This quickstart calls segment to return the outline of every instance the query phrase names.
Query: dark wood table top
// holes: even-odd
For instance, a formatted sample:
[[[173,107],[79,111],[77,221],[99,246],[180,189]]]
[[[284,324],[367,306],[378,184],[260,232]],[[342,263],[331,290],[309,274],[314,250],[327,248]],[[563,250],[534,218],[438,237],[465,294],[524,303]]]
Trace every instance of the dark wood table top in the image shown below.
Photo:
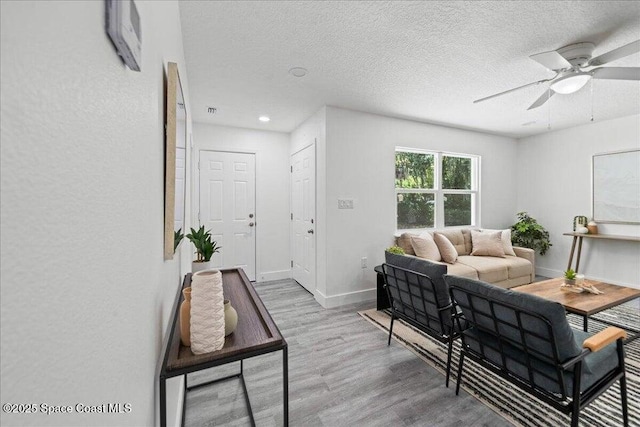
[[[593,285],[598,289],[605,293],[598,295],[587,292],[578,293],[562,290],[563,278],[552,279],[512,288],[513,290],[531,294],[560,303],[570,312],[586,316],[591,315],[634,299],[640,297],[640,289],[636,289],[593,280],[585,280],[585,282]]]
[[[232,306],[236,309],[238,316],[238,322],[236,330],[230,335],[226,337],[224,347],[220,350],[214,352],[198,355],[192,353],[190,347],[183,346],[180,341],[179,321],[175,322],[168,355],[166,362],[166,373],[170,375],[171,371],[189,368],[197,368],[204,364],[213,366],[240,359],[244,355],[258,352],[262,354],[280,349],[286,346],[286,342],[242,269],[231,269],[221,270],[222,274],[224,298],[230,301]],[[188,274],[185,278],[182,289],[191,285],[191,274]]]

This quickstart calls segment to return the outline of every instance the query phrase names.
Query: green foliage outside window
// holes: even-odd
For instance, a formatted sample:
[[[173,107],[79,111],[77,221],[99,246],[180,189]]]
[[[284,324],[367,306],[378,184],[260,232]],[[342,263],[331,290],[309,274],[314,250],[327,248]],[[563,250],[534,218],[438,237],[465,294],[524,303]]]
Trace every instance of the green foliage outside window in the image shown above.
[[[397,229],[430,228],[435,227],[436,198],[435,174],[437,169],[435,164],[436,156],[430,153],[396,152],[395,164],[396,168],[395,187],[400,190],[434,190],[434,192],[410,192],[398,191],[397,198]],[[442,159],[441,188],[445,190],[471,190],[473,169],[472,159],[468,157],[459,157],[443,155]],[[444,194],[444,226],[470,225],[472,221],[473,196],[469,194]]]
[[[395,182],[396,188],[413,189],[434,189],[434,155],[430,154],[406,152],[396,152],[396,178]]]

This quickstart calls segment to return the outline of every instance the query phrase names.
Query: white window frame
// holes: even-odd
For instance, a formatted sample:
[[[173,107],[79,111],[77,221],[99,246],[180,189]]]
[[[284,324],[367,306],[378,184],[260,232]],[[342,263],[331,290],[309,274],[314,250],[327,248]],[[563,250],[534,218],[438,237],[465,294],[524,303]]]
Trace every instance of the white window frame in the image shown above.
[[[434,199],[436,208],[434,214],[434,228],[397,229],[398,232],[432,229],[441,229],[446,228],[453,229],[457,228],[480,227],[480,167],[481,157],[478,155],[440,151],[426,150],[412,148],[396,147],[394,154],[394,166],[395,164],[395,155],[399,152],[404,152],[424,154],[434,156],[434,189],[401,189],[395,187],[395,165],[394,169],[395,207],[396,228],[397,226],[397,217],[398,195],[410,193],[431,194],[435,195]],[[442,188],[442,160],[444,156],[451,157],[459,157],[471,159],[472,172],[471,181],[471,189],[467,190],[453,189],[446,189]],[[446,227],[444,223],[444,210],[445,194],[467,194],[471,195],[471,224],[465,225]]]

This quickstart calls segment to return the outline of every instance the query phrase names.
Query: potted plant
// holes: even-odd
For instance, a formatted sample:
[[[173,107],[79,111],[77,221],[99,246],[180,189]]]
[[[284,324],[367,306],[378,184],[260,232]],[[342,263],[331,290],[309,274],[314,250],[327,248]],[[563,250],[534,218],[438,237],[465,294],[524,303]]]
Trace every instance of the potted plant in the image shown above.
[[[211,258],[214,253],[218,252],[221,248],[216,242],[211,240],[210,230],[205,231],[204,226],[201,226],[197,231],[191,228],[191,233],[186,235],[186,236],[194,245],[196,249],[196,254],[197,258],[192,263],[192,272],[210,269],[212,267]]]
[[[397,246],[392,246],[388,248],[387,247],[386,252],[387,252],[398,255],[405,255],[405,252],[401,247]]]
[[[528,215],[527,212],[521,212],[517,214],[518,220],[511,228],[512,232],[512,243],[518,246],[532,249],[540,253],[540,255],[544,255],[551,246],[549,232],[533,218]]]
[[[174,254],[182,239],[184,238],[184,234],[181,229],[174,231]]]
[[[569,269],[564,272],[564,284],[570,286],[575,286],[576,284],[576,273],[573,269]]]

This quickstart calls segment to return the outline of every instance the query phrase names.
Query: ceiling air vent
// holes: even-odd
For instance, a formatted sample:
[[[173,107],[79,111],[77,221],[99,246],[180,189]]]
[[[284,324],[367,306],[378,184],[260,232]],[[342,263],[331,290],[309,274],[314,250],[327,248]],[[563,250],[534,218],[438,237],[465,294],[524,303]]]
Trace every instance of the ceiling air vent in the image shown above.
[[[207,110],[208,113],[211,114],[215,114],[217,112],[217,108],[213,107],[208,107]]]

